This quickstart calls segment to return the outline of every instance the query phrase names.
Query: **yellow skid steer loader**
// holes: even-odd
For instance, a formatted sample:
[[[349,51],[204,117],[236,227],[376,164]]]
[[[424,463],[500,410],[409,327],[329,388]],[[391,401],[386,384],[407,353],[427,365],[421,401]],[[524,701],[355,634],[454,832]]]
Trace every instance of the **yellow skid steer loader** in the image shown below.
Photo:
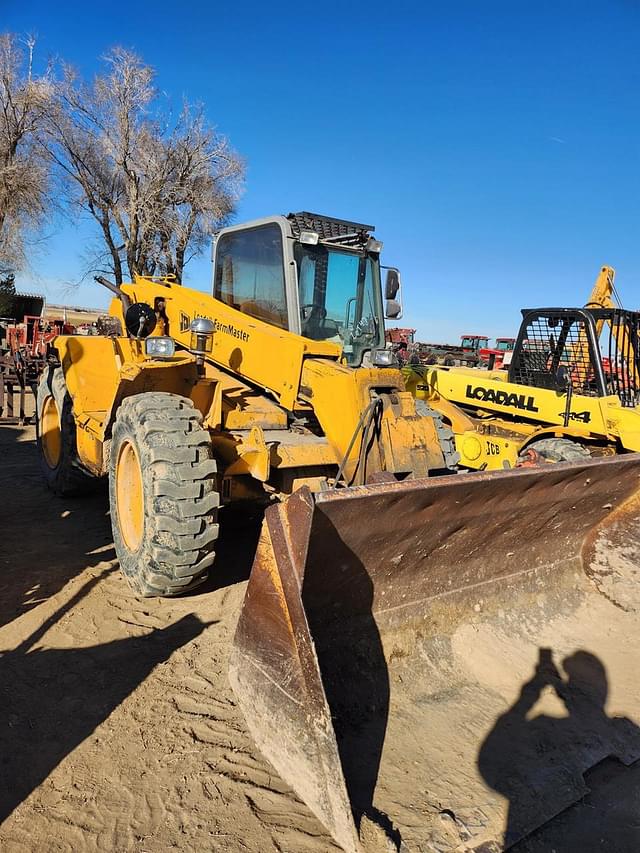
[[[586,307],[526,309],[508,368],[478,372],[470,369],[415,366],[404,369],[406,385],[416,397],[438,410],[455,434],[462,465],[472,469],[500,468],[551,461],[579,461],[583,458],[640,451],[640,313],[617,307],[612,300],[614,273],[611,267],[602,267]]]
[[[43,474],[54,491],[71,494],[107,474],[115,546],[123,571],[138,594],[177,595],[202,583],[213,563],[217,533],[228,503],[259,500],[268,505],[230,660],[231,683],[259,748],[345,851],[503,849],[528,835],[586,793],[585,773],[609,757],[624,767],[640,758],[640,745],[630,718],[640,717],[640,698],[625,672],[638,653],[637,512],[640,466],[636,456],[492,474],[457,474],[452,435],[436,412],[411,396],[384,342],[384,316],[400,316],[398,270],[389,269],[382,292],[378,242],[366,225],[301,212],[222,229],[215,240],[213,295],[142,277],[116,290],[111,310],[122,331],[109,337],[61,336],[38,392],[38,428]],[[540,720],[552,702],[563,725],[528,731],[529,716],[541,702]],[[604,708],[603,669],[611,682],[613,705]]]

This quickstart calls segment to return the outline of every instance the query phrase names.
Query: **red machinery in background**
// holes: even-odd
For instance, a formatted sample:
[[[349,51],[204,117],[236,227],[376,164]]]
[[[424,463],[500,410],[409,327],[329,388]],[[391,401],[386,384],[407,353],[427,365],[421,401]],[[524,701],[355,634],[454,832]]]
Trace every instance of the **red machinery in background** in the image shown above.
[[[413,362],[425,364],[443,364],[449,366],[456,365],[486,367],[490,369],[498,369],[508,365],[515,343],[515,338],[501,337],[495,339],[495,345],[491,347],[487,336],[474,334],[462,335],[459,344],[433,343],[416,342],[414,328],[387,328],[385,332],[386,343],[391,343],[401,363]]]
[[[486,364],[489,369],[500,369],[509,365],[511,356],[507,354],[514,352],[513,351],[516,339],[510,337],[496,338],[494,347],[484,347],[479,350],[479,356],[481,363]]]
[[[19,411],[17,415],[21,424],[26,421],[25,408],[25,398],[28,388],[34,392],[38,379],[46,364],[47,348],[57,335],[74,333],[75,327],[59,319],[49,320],[36,313],[24,314],[21,323],[7,317],[0,320],[0,417],[5,414],[10,418],[16,416],[14,409],[14,394],[19,393]],[[31,311],[45,308],[43,297],[25,297],[30,300]]]
[[[421,363],[428,364],[442,364],[448,366],[477,366],[480,361],[480,351],[488,345],[489,337],[482,335],[466,334],[461,336],[460,344],[432,343],[425,343],[421,342],[417,345]]]
[[[398,327],[394,328],[387,328],[385,331],[385,341],[392,344],[392,348],[402,366],[409,361],[412,354],[417,352],[417,347],[415,343],[415,335],[416,329],[412,328],[403,328]]]
[[[403,343],[408,345],[414,343],[416,329],[410,328],[387,328],[385,331],[385,340],[393,344],[398,344]]]

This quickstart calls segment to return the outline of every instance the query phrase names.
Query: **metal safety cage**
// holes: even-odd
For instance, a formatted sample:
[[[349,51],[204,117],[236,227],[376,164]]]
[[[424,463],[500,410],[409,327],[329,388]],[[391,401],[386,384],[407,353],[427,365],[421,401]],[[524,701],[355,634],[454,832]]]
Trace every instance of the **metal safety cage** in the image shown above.
[[[621,309],[589,309],[594,319],[599,341],[606,393],[617,395],[623,407],[635,407],[640,401],[640,313]]]
[[[509,381],[516,384],[564,392],[570,386],[573,393],[593,397],[604,396],[607,392],[601,354],[598,342],[598,331],[593,311],[577,308],[546,308],[542,309],[522,309],[523,318],[509,370]]]

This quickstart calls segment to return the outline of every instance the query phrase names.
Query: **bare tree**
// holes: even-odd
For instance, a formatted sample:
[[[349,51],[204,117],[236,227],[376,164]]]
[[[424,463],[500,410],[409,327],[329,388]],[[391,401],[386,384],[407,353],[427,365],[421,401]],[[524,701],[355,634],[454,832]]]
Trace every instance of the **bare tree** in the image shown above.
[[[41,131],[52,102],[54,87],[50,73],[36,78],[32,73],[34,39],[27,40],[29,51],[27,62],[14,34],[0,34],[0,270],[19,268],[25,264],[25,245],[28,239],[42,224],[50,210],[48,163],[44,157],[41,142]]]
[[[70,67],[65,67],[55,110],[51,112],[49,150],[73,202],[97,221],[104,243],[104,260],[119,284],[126,274],[173,274],[180,282],[187,259],[202,250],[210,230],[228,220],[240,191],[244,169],[240,158],[206,121],[202,111],[186,104],[173,122],[154,87],[154,71],[134,53],[117,47],[105,57],[106,70],[89,85],[81,80]]]

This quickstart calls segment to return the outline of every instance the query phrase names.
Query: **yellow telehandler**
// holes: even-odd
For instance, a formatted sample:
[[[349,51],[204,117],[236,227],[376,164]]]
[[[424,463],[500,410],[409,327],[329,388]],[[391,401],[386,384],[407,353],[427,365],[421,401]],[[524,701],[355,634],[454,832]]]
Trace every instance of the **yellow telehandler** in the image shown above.
[[[215,236],[212,295],[148,277],[117,287],[110,310],[122,331],[109,337],[61,336],[38,392],[38,440],[45,479],[55,492],[78,492],[107,474],[114,542],[123,572],[140,595],[175,595],[201,584],[213,562],[217,533],[227,505],[244,499],[268,504],[231,655],[230,679],[257,745],[346,853],[392,850],[498,850],[524,837],[585,793],[584,773],[610,755],[627,765],[640,757],[640,745],[631,732],[606,725],[597,712],[601,692],[587,681],[582,687],[585,734],[577,721],[556,738],[548,733],[542,753],[533,739],[498,726],[525,681],[529,698],[555,689],[557,701],[579,687],[563,681],[578,650],[587,648],[618,685],[637,646],[636,527],[640,464],[634,456],[491,474],[457,474],[452,435],[436,412],[411,396],[384,340],[384,316],[399,317],[399,272],[391,267],[381,287],[380,245],[369,226],[307,213],[271,217],[223,229]],[[640,700],[632,690],[617,689],[615,711],[639,716]]]
[[[473,469],[490,469],[562,461],[640,451],[640,313],[623,309],[614,303],[614,269],[602,267],[585,308],[525,309],[518,337],[506,369],[481,372],[470,369],[415,366],[404,369],[406,384],[415,396],[439,411],[456,436],[456,446],[463,466]]]

